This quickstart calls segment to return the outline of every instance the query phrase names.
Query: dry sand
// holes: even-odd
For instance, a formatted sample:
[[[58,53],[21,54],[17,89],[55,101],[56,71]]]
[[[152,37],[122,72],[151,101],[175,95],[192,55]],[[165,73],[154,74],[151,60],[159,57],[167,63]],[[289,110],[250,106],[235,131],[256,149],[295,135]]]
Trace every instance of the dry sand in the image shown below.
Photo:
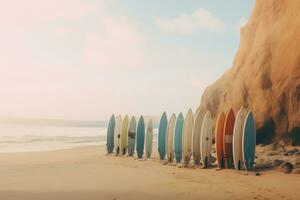
[[[162,200],[173,199],[243,199],[300,199],[300,176],[295,174],[285,174],[274,171],[264,171],[261,176],[244,175],[233,170],[228,170],[181,168],[173,166],[162,165],[155,156],[152,160],[146,160],[140,161],[133,158],[109,156],[105,155],[105,147],[96,146],[48,152],[43,152],[0,154],[0,199],[3,200],[51,200],[79,200],[100,199],[128,199],[133,200],[150,199]]]

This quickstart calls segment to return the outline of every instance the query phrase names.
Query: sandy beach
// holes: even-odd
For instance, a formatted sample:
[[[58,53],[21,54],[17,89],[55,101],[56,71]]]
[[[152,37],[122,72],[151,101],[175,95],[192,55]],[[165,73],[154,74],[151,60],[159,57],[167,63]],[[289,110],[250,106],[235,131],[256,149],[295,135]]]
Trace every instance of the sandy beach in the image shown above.
[[[141,161],[134,158],[120,157],[105,155],[105,146],[91,146],[65,150],[42,152],[18,153],[8,153],[0,154],[0,199],[17,200],[47,200],[54,199],[58,200],[95,199],[128,199],[132,200],[137,199],[216,199],[297,199],[300,195],[299,185],[300,183],[300,176],[295,174],[284,174],[277,171],[264,171],[260,176],[248,175],[231,170],[182,168],[173,166],[163,165],[158,159],[156,154],[152,160],[145,160]]]

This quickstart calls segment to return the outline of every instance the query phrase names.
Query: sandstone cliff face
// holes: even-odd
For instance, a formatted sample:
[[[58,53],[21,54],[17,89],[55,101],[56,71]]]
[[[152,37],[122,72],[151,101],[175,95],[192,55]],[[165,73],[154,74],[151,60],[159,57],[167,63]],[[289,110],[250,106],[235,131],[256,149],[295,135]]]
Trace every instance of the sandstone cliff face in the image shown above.
[[[232,106],[236,114],[242,105],[253,111],[256,120],[257,132],[257,139],[258,143],[269,143],[284,138],[290,139],[295,145],[299,145],[300,141],[300,0],[256,0],[255,6],[251,17],[247,24],[241,30],[241,34],[240,47],[235,57],[232,68],[227,71],[224,75],[213,84],[206,89],[203,95],[199,109],[203,111],[210,110],[215,119],[220,111],[228,112]]]

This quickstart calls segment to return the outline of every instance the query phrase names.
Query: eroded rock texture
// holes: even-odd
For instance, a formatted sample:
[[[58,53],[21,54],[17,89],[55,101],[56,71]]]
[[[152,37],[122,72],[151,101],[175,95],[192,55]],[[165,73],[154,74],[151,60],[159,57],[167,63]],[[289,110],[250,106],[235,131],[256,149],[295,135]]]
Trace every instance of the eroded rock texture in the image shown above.
[[[240,47],[235,57],[232,67],[220,78],[214,83],[206,89],[202,97],[199,109],[203,111],[210,110],[215,120],[220,111],[228,112],[231,107],[237,112],[242,105],[253,111],[256,120],[257,130],[257,139],[258,143],[269,143],[272,141],[287,138],[295,145],[300,145],[300,0],[256,0],[253,12],[251,17],[247,24],[241,30],[241,34]]]

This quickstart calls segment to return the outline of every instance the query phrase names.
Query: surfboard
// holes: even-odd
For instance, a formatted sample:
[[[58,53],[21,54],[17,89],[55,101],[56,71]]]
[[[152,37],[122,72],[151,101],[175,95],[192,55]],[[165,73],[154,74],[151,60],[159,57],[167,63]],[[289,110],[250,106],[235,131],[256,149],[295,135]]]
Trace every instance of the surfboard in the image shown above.
[[[173,162],[174,160],[174,133],[176,120],[176,116],[177,115],[173,114],[170,119],[168,124],[167,133],[167,156],[168,162]]]
[[[207,111],[203,119],[202,127],[201,129],[200,146],[200,150],[201,160],[203,164],[204,168],[206,168],[210,165],[211,159],[212,140],[213,136],[212,127],[212,120],[211,115],[209,111]]]
[[[127,115],[125,115],[125,116],[122,123],[121,130],[120,147],[120,154],[122,155],[126,155],[127,147],[128,143],[127,145],[128,131],[129,119]]]
[[[114,144],[115,154],[118,155],[120,150],[120,136],[122,121],[122,117],[120,114],[118,117],[117,115],[116,122],[114,133]]]
[[[233,131],[233,158],[235,169],[239,170],[242,169],[243,165],[242,160],[243,162],[242,149],[242,141],[244,124],[247,113],[247,111],[246,109],[242,107],[238,112],[236,116],[236,118]]]
[[[224,128],[226,116],[225,115],[223,112],[221,112],[218,117],[217,119],[215,131],[216,145],[216,152],[217,160],[219,168],[224,168],[225,162],[224,158],[223,143],[224,143],[223,140]]]
[[[183,113],[180,113],[177,118],[175,126],[174,139],[174,145],[175,155],[176,163],[180,163],[182,159],[182,136],[183,130],[184,118],[182,114]]]
[[[135,145],[136,131],[137,125],[136,120],[137,119],[133,116],[130,121],[129,123],[128,134],[128,156],[133,156],[135,149]]]
[[[182,145],[183,151],[183,163],[184,165],[188,165],[189,164],[192,153],[192,134],[194,122],[194,117],[191,109],[189,109],[184,122],[183,129],[183,147]]]
[[[203,119],[203,114],[199,111],[195,114],[194,125],[192,133],[192,147],[194,163],[195,165],[199,165],[200,163],[201,158],[200,153],[200,143],[201,131]]]
[[[153,142],[153,124],[151,119],[148,123],[146,133],[146,155],[149,160],[151,157]]]
[[[109,153],[113,153],[114,145],[114,137],[115,121],[115,117],[116,116],[112,115],[109,121],[108,127],[107,130],[107,152]]]
[[[226,117],[224,129],[223,140],[223,147],[224,155],[225,167],[228,169],[232,167],[233,163],[233,156],[232,147],[233,135],[233,131],[235,120],[235,115],[232,108],[230,110]]]
[[[250,110],[247,115],[245,121],[243,131],[243,138],[242,149],[244,166],[248,171],[253,169],[254,162],[255,158],[256,136],[256,131],[255,120],[253,116],[253,114]]]
[[[145,125],[143,116],[142,115],[139,119],[137,129],[136,142],[136,146],[137,156],[140,160],[143,157],[144,151],[145,133]]]
[[[166,135],[168,122],[166,113],[164,112],[160,120],[158,132],[158,150],[160,158],[160,160],[164,160],[166,155]]]

